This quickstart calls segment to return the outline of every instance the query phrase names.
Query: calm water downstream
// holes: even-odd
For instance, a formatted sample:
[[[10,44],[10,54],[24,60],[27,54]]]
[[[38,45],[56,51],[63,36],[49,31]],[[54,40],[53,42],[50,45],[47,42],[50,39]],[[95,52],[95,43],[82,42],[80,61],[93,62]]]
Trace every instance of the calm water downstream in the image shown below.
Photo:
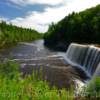
[[[24,73],[25,74],[31,74],[33,71],[39,75],[41,74],[40,69],[42,69],[43,79],[43,80],[47,80],[50,84],[51,86],[55,85],[60,88],[64,87],[67,88],[68,88],[71,83],[74,83],[74,80],[78,80],[83,81],[86,79],[86,75],[79,69],[77,69],[74,67],[68,64],[66,60],[65,62],[64,56],[66,52],[65,53],[52,51],[47,48],[43,45],[43,40],[39,40],[29,43],[20,43],[16,46],[12,48],[4,50],[0,53],[0,59],[1,61],[9,59],[13,60],[19,63],[20,65],[20,71]],[[81,74],[82,73],[84,74]]]

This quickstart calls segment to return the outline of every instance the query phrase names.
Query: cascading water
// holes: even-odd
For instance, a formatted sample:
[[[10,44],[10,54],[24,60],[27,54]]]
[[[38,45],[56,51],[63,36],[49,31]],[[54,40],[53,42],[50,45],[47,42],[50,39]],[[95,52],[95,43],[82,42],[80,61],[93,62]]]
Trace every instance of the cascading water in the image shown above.
[[[83,45],[72,43],[69,47],[66,54],[66,58],[69,63],[70,64],[74,66],[76,66],[82,69],[90,76],[92,76],[95,72],[96,71],[99,73],[100,69],[100,68],[98,68],[97,68],[99,63],[100,63],[100,48],[94,46],[84,45]],[[98,69],[99,71],[98,72],[97,70]]]
[[[93,76],[95,77],[100,76],[100,63],[99,63],[95,72]]]

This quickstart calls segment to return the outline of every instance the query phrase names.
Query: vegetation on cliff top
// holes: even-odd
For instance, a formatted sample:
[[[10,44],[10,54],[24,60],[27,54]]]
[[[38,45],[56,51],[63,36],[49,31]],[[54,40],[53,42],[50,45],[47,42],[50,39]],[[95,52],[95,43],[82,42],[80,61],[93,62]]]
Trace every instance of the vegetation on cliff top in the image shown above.
[[[93,7],[89,9],[87,9],[84,11],[78,13],[72,12],[74,13],[70,14],[63,19],[59,22],[56,24],[52,23],[49,28],[48,30],[49,31],[45,33],[44,37],[45,41],[45,45],[53,47],[57,48],[56,47],[60,48],[59,47],[61,46],[67,48],[65,47],[71,43],[71,42],[84,43],[95,43],[100,44],[100,5],[95,6],[97,7]]]

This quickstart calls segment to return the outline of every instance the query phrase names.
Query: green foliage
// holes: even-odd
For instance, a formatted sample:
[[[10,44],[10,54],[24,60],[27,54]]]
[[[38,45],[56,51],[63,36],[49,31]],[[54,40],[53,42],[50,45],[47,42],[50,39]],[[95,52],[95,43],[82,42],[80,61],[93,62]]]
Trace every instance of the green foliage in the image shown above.
[[[5,63],[0,63],[0,76],[9,78],[13,78],[16,72],[17,75],[18,68],[19,70],[18,64],[15,63],[11,61],[9,61]]]
[[[5,47],[5,46],[8,47],[15,44],[19,42],[28,41],[32,41],[37,39],[42,38],[42,34],[40,34],[36,31],[31,29],[22,28],[20,27],[14,26],[11,24],[5,24],[7,23],[2,21],[0,24],[0,48]]]
[[[72,93],[74,93],[72,89],[69,91],[64,90],[66,89],[58,90],[57,88],[53,88],[51,89],[47,83],[46,81],[37,80],[34,76],[35,76],[33,72],[33,75],[24,77],[24,78],[18,73],[19,65],[13,62],[10,61],[6,63],[1,63],[0,66],[0,100],[73,100],[74,96],[74,94]]]
[[[70,14],[67,16],[62,20],[56,24],[51,24],[48,30],[48,32],[46,32],[44,36],[45,42],[46,45],[49,46],[51,45],[52,46],[54,45],[55,46],[59,44],[59,42],[64,44],[66,45],[72,42],[85,43],[99,43],[100,45],[100,5],[97,6],[89,9],[87,9],[84,11],[78,13],[72,12],[74,13]]]
[[[97,98],[100,98],[100,77],[97,77],[91,80],[82,92],[82,93],[78,94],[80,95],[75,97],[75,96],[74,92],[73,87],[68,90],[64,89],[59,90],[55,87],[51,88],[50,87],[46,81],[39,80],[35,77],[34,72],[32,75],[28,76],[28,75],[23,78],[22,76],[23,75],[19,73],[19,65],[14,62],[8,61],[8,62],[0,64],[0,100],[74,100],[76,97],[76,100],[97,100]]]
[[[100,77],[96,77],[94,78],[90,81],[86,87],[85,92],[86,92],[88,97],[100,97]]]

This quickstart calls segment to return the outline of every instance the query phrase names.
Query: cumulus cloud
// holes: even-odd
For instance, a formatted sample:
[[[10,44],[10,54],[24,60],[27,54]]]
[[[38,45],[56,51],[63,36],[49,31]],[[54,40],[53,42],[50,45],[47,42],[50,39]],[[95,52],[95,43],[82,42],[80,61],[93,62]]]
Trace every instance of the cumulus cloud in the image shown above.
[[[12,24],[19,26],[25,27],[27,28],[31,28],[35,29],[40,32],[46,32],[48,28],[48,25],[52,22],[56,23],[70,13],[74,12],[72,11],[78,12],[84,10],[84,9],[92,7],[98,5],[96,4],[100,4],[100,0],[67,0],[63,1],[65,2],[62,6],[56,7],[51,8],[53,7],[51,7],[45,8],[44,12],[35,12],[37,11],[28,12],[26,16],[24,17],[18,17],[14,19],[13,19],[9,21],[13,23]],[[51,2],[48,0],[10,0],[12,1],[29,2],[29,1],[31,2],[35,1],[34,2],[38,1],[37,2],[41,1],[41,3],[47,3],[48,1]],[[51,0],[52,2],[54,1],[55,3],[56,5],[57,3],[57,1],[59,1],[60,3],[61,0]]]
[[[30,28],[34,28],[40,32],[44,32],[47,31],[48,27],[48,26],[51,22],[55,22],[55,23],[62,19],[67,13],[66,7],[62,7],[58,8],[46,8],[45,11],[40,13],[38,12],[32,11],[34,12],[30,12],[30,14],[29,14],[25,17],[21,18],[23,17],[19,17],[15,19],[11,20],[12,23],[16,25],[25,27]]]
[[[8,0],[13,3],[21,6],[22,4],[22,6],[25,5],[40,4],[43,4],[56,5],[61,3],[65,0]]]

